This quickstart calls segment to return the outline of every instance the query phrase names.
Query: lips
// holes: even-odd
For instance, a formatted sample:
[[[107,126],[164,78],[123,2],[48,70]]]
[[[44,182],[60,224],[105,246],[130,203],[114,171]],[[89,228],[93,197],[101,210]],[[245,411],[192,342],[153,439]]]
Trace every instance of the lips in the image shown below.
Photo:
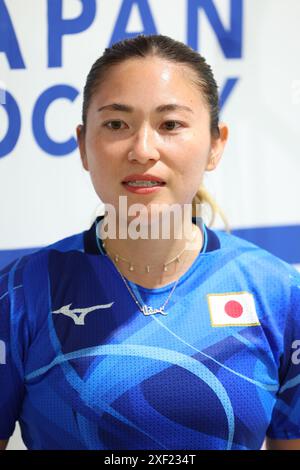
[[[144,182],[143,184],[139,183],[128,182],[126,183],[122,183],[126,191],[140,195],[147,195],[160,191],[164,187],[163,183],[149,183]]]
[[[129,181],[121,184],[125,185],[123,186],[138,188],[151,188],[164,186],[166,184],[163,182],[158,182],[150,180],[146,181],[136,180],[138,181]]]
[[[160,186],[165,184],[165,181],[161,178],[155,175],[149,174],[133,174],[126,176],[122,182],[124,184],[125,184],[129,182],[146,182],[148,181],[155,182]]]

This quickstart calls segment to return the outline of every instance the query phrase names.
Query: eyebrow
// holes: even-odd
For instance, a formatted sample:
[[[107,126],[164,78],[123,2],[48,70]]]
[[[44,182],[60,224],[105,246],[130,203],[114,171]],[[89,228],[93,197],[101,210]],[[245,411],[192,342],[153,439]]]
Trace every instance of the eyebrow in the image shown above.
[[[172,103],[168,104],[164,104],[159,106],[154,110],[157,112],[162,113],[168,111],[184,110],[193,113],[192,109],[185,105],[175,104]],[[101,107],[96,111],[100,112],[103,110],[120,111],[132,113],[135,109],[131,106],[119,103],[113,103]]]

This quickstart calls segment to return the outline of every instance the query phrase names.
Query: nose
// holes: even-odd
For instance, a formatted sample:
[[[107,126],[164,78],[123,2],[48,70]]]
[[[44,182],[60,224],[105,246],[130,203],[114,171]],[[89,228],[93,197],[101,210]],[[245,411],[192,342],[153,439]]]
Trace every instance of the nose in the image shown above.
[[[128,159],[131,161],[137,161],[141,163],[145,163],[149,160],[156,160],[160,158],[160,155],[156,144],[157,144],[155,137],[155,132],[149,125],[145,124],[140,127],[134,136],[134,140],[131,146],[130,150],[128,154]]]

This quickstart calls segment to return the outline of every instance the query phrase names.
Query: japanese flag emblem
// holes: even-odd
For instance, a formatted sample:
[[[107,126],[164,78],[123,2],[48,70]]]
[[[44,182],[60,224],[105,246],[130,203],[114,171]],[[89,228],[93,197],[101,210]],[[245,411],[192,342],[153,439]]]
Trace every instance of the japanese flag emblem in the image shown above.
[[[211,323],[212,327],[231,326],[255,326],[260,324],[255,307],[254,296],[248,292],[234,292],[230,293],[207,294]]]

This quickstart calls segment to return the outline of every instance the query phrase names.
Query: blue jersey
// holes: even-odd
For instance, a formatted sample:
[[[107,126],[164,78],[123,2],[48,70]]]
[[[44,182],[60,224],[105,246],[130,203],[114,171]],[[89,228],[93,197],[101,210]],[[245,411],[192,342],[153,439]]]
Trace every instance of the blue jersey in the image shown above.
[[[0,272],[0,337],[2,348],[0,371],[0,439],[9,439],[19,421],[24,442],[29,449],[102,449],[117,450],[158,449],[176,450],[221,449],[235,450],[260,449],[266,435],[277,439],[300,439],[300,275],[294,268],[257,246],[225,232],[209,229],[199,218],[205,237],[204,248],[181,278],[165,309],[166,313],[142,314],[111,259],[105,254],[97,229],[103,220],[100,215],[90,228],[16,260]],[[128,282],[141,303],[157,308],[164,303],[175,283],[152,289]]]

